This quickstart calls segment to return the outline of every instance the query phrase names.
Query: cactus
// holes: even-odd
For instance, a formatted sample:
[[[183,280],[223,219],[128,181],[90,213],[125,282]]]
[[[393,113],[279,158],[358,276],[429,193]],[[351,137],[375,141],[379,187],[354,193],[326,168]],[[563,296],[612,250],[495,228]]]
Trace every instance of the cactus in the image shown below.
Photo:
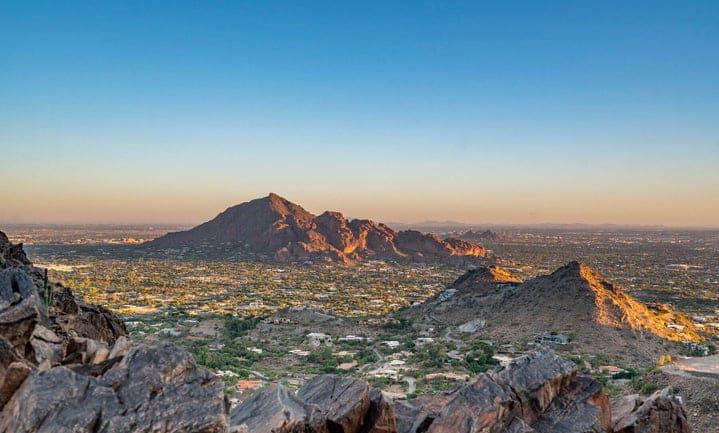
[[[48,280],[48,270],[44,268],[43,281],[43,289],[44,299],[46,307],[50,307],[54,301],[54,292],[49,285]]]

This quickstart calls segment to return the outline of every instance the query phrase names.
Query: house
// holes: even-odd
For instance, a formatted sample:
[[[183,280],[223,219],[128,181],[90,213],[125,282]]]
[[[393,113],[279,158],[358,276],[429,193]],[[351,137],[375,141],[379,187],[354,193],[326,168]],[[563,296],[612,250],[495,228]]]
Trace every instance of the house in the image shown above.
[[[240,390],[254,390],[260,387],[261,387],[263,382],[260,380],[246,380],[242,379],[237,381],[236,385],[239,391]]]
[[[537,344],[558,344],[562,345],[569,344],[570,340],[569,336],[563,334],[553,333],[543,333],[536,337],[535,342]]]
[[[457,291],[457,289],[448,289],[443,292],[439,295],[439,300],[441,301],[445,301],[449,299],[453,296],[454,296]]]
[[[323,333],[312,332],[312,333],[307,334],[307,338],[310,346],[314,347],[318,347],[323,344],[327,345],[331,345],[331,336]]]
[[[338,338],[338,341],[355,342],[360,342],[365,340],[365,338],[363,337],[352,335],[346,335],[348,336]]]
[[[622,373],[626,372],[626,370],[616,366],[610,365],[602,365],[597,368],[599,372],[600,372],[611,375],[612,377],[620,373]]]
[[[398,347],[399,347],[400,344],[399,341],[391,340],[387,341],[383,341],[383,344],[387,345],[389,348],[394,349]]]

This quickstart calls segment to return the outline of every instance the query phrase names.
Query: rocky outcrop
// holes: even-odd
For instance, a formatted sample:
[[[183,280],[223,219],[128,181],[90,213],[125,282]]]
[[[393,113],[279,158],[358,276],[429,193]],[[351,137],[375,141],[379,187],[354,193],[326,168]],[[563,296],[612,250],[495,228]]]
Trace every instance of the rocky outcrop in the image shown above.
[[[613,418],[612,422],[615,433],[661,433],[665,432],[688,433],[692,431],[680,398],[671,394],[670,388],[665,388],[656,392],[649,397],[644,399],[637,395],[633,395],[619,398],[612,401]]]
[[[221,380],[208,371],[196,365],[189,354],[175,345],[164,343],[153,347],[139,346],[131,350],[121,362],[99,377],[81,375],[64,367],[57,367],[44,371],[37,371],[30,375],[0,413],[0,433],[46,432],[186,432],[211,433],[227,432],[229,426],[228,404]]]
[[[227,249],[229,244],[256,254],[264,254],[280,261],[303,260],[322,260],[348,264],[365,259],[378,259],[408,262],[428,262],[461,264],[480,263],[487,254],[486,250],[480,246],[464,240],[451,238],[443,239],[433,235],[410,230],[397,232],[385,225],[368,220],[348,220],[339,212],[326,211],[317,217],[297,205],[275,194],[229,208],[214,219],[185,232],[170,233],[148,243],[148,247],[163,248],[174,248],[189,245],[215,245]]]
[[[15,266],[21,266],[31,264],[24,251],[22,243],[16,244],[11,243],[5,233],[0,230],[0,268]]]
[[[326,433],[392,433],[397,431],[393,405],[378,391],[362,380],[322,374],[306,384],[295,395],[280,385],[272,385],[250,397],[232,411],[231,422],[234,431],[285,433]]]
[[[568,388],[576,376],[577,370],[575,365],[550,351],[547,350],[519,358],[505,368],[479,376],[475,382],[458,391],[454,397],[446,404],[426,430],[436,433],[453,433],[500,432],[506,429],[525,429],[535,423],[541,415],[548,411],[555,399]],[[605,410],[609,414],[608,401]]]

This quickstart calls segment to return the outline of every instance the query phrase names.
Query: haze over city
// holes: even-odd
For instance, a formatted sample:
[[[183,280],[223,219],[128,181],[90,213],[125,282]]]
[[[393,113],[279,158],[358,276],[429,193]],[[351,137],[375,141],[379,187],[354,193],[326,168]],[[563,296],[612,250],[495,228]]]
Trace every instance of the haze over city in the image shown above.
[[[714,2],[691,2],[678,7],[672,2],[609,2],[596,5],[567,2],[492,5],[425,2],[402,4],[322,5],[231,3],[210,6],[181,1],[170,6],[160,3],[5,5],[0,22],[0,39],[4,40],[0,93],[0,145],[3,150],[0,222],[203,222],[232,205],[275,192],[315,211],[334,208],[349,216],[404,222],[443,220],[494,224],[563,223],[661,224],[679,226],[717,226],[719,222],[719,61],[719,6]]]

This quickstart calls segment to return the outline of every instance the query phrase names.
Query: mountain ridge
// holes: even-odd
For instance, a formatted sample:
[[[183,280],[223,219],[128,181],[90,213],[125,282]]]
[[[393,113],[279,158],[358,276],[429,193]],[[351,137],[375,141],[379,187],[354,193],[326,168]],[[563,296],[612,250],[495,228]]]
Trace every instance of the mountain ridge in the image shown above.
[[[169,233],[145,244],[153,248],[173,248],[194,244],[234,244],[255,253],[267,255],[279,261],[319,260],[349,264],[368,259],[394,260],[400,262],[421,262],[459,264],[481,264],[487,256],[487,252],[483,247],[465,240],[450,238],[443,239],[435,235],[412,230],[396,231],[384,224],[368,219],[348,219],[339,211],[326,211],[316,216],[298,205],[272,192],[268,196],[229,207],[214,218],[186,231]]]

